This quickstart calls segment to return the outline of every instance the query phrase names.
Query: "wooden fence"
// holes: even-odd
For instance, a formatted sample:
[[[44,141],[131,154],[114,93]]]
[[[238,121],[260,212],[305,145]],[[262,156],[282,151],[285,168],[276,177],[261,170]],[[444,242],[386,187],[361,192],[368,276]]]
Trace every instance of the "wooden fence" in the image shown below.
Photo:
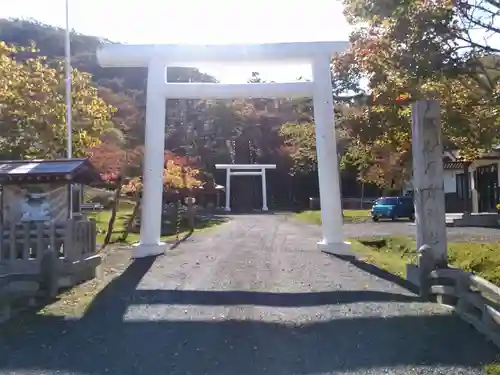
[[[20,299],[28,298],[32,302],[35,297],[54,297],[61,288],[70,287],[82,281],[95,277],[95,272],[101,261],[96,248],[96,223],[92,221],[81,221],[69,220],[62,224],[42,222],[36,222],[16,224],[0,227],[0,321],[8,319],[11,314],[11,304]]]
[[[419,286],[421,296],[427,299],[433,297],[440,303],[453,307],[456,313],[490,339],[496,345],[500,348],[500,288],[484,279],[473,274],[456,268],[450,268],[432,269],[432,250],[424,244],[419,250],[419,265],[407,265],[407,276],[408,280]]]

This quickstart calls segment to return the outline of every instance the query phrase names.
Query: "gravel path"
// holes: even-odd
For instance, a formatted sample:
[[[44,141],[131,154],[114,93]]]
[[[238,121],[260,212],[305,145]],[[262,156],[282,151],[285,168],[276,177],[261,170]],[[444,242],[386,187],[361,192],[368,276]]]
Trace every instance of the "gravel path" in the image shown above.
[[[346,236],[352,238],[356,237],[380,235],[392,235],[415,236],[416,227],[415,224],[402,220],[397,222],[388,221],[357,223],[348,223],[344,224],[344,232]],[[483,241],[487,242],[492,241],[500,241],[500,229],[492,228],[470,227],[447,227],[448,240],[458,242],[467,241]]]
[[[82,319],[75,321],[64,321],[55,317],[8,342],[0,342],[0,374],[33,374],[200,375],[374,374],[481,374],[480,364],[495,358],[496,350],[469,326],[436,305],[418,302],[414,295],[398,286],[359,269],[353,264],[316,251],[317,228],[299,223],[284,215],[236,216],[215,230],[196,235],[163,258],[137,260],[122,276],[111,283],[98,297]]]

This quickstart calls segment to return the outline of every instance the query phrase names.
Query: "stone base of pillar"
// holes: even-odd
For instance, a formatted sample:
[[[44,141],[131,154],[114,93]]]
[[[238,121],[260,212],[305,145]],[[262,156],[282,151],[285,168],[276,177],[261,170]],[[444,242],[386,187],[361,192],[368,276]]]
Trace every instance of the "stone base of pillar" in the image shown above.
[[[262,211],[265,212],[267,212],[269,210],[268,207],[262,207]]]
[[[332,242],[327,243],[325,240],[322,240],[317,243],[319,251],[330,254],[334,255],[347,256],[352,256],[356,255],[351,251],[351,242],[336,242],[332,243]]]
[[[144,257],[156,256],[164,254],[166,249],[166,244],[163,242],[159,242],[161,243],[147,245],[139,243],[133,245],[134,247],[132,258],[133,259],[146,258]]]
[[[231,208],[225,207],[224,210],[226,212],[231,212]]]

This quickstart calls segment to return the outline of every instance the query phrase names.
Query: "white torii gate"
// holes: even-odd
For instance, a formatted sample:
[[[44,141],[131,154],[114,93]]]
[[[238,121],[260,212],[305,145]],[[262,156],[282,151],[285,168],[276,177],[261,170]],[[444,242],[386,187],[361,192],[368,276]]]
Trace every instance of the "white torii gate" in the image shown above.
[[[231,176],[261,176],[262,184],[262,211],[268,211],[267,198],[267,190],[266,169],[276,169],[276,165],[272,164],[216,164],[216,169],[226,169],[225,204],[225,212],[231,212],[230,200]],[[252,170],[250,171],[243,171],[245,170]]]
[[[322,225],[322,239],[317,243],[322,251],[337,254],[350,254],[348,244],[343,241],[341,203],[336,139],[334,125],[333,101],[330,64],[332,55],[346,51],[348,42],[302,42],[292,43],[242,45],[134,45],[111,44],[100,47],[97,51],[98,62],[103,67],[148,67],[147,94],[143,188],[140,241],[133,253],[134,258],[158,255],[164,252],[165,244],[161,242],[161,228],[164,156],[166,109],[166,99],[210,99],[259,98],[275,98],[312,97],[314,108]],[[228,84],[210,83],[169,83],[166,79],[166,69],[170,66],[192,66],[215,62],[231,63],[268,62],[311,64],[313,81],[306,82]]]

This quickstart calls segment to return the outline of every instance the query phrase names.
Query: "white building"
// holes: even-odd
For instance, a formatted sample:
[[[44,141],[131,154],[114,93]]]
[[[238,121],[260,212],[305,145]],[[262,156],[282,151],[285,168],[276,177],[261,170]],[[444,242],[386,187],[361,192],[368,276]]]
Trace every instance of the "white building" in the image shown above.
[[[496,212],[496,206],[500,201],[499,191],[500,181],[500,146],[494,148],[491,152],[485,153],[479,158],[474,161],[469,163],[460,161],[460,151],[448,151],[444,153],[443,161],[444,163],[444,173],[443,177],[444,181],[445,203],[447,213],[455,213],[464,212],[468,206],[469,212],[477,213],[482,212]],[[405,190],[412,190],[411,181],[407,186]],[[465,200],[468,196],[469,201]]]

